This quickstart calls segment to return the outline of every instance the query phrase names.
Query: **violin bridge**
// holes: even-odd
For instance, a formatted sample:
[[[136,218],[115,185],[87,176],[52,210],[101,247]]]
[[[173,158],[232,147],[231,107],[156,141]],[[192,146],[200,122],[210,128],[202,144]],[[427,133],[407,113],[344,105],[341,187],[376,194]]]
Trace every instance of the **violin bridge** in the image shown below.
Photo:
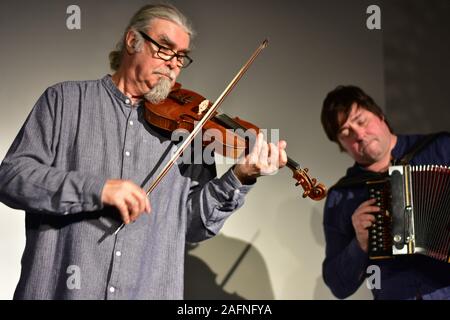
[[[199,104],[198,115],[201,115],[206,110],[207,110],[210,104],[210,101],[206,99],[204,100]]]

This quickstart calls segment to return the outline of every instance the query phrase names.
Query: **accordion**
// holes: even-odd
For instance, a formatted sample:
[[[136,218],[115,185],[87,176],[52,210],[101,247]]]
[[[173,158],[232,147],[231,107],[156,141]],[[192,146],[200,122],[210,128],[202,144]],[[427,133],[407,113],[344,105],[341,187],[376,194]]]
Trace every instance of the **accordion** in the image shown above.
[[[376,206],[380,207],[380,212],[375,213],[376,222],[369,228],[369,258],[374,259],[390,258],[397,255],[422,254],[438,260],[450,263],[450,167],[431,165],[420,165],[416,166],[406,165],[404,166],[391,166],[387,177],[380,180],[366,182],[369,190],[369,197],[376,199]]]

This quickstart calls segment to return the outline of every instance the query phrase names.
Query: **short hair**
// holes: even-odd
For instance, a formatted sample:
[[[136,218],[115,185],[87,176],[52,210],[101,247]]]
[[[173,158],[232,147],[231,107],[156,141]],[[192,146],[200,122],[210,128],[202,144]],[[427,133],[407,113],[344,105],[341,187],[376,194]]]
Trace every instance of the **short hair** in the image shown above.
[[[155,4],[153,5],[147,5],[139,9],[132,17],[120,40],[116,45],[116,49],[110,52],[109,56],[110,66],[112,70],[116,71],[119,69],[122,59],[125,47],[125,39],[126,35],[130,30],[134,31],[138,41],[136,45],[138,51],[144,41],[138,31],[143,31],[147,32],[152,20],[159,18],[160,19],[171,21],[183,27],[191,39],[194,35],[194,31],[188,19],[175,7],[169,4]]]
[[[346,86],[340,85],[332,91],[328,93],[323,103],[321,115],[321,119],[322,125],[329,140],[336,142],[343,151],[343,149],[338,139],[338,133],[341,125],[338,118],[341,113],[345,116],[344,123],[349,116],[353,104],[356,103],[360,109],[362,108],[376,115],[381,119],[384,119],[390,131],[392,132],[391,127],[386,119],[385,115],[381,108],[376,103],[373,98],[368,95],[359,87],[351,85]]]

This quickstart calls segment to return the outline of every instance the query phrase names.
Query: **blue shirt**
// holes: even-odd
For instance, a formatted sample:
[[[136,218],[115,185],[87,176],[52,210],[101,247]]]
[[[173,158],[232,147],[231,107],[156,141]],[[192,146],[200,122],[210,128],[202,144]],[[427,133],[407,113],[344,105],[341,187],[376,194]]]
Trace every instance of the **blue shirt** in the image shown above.
[[[413,299],[417,297],[436,299],[443,295],[450,299],[450,264],[420,255],[397,256],[393,259],[381,260],[369,260],[368,254],[361,249],[356,238],[351,219],[352,214],[361,203],[369,199],[368,189],[364,187],[336,188],[331,189],[327,198],[324,211],[324,229],[326,241],[326,255],[323,265],[323,278],[335,296],[341,299],[348,297],[356,291],[371,272],[366,272],[368,265],[376,265],[380,267],[381,282],[380,289],[371,290],[375,299]],[[410,162],[411,165],[427,164],[450,165],[450,136],[446,135],[440,137],[418,153]],[[397,143],[391,153],[394,159],[401,159],[423,135],[399,135]],[[365,171],[362,167],[356,164],[347,170],[346,178],[356,176]]]
[[[244,203],[244,196],[252,187],[240,183],[231,169],[221,177],[216,177],[215,165],[181,163],[174,166],[150,195],[152,211],[125,227],[115,235],[110,234],[122,223],[116,208],[104,206],[101,201],[101,192],[107,179],[130,179],[146,190],[169,159],[175,146],[169,137],[149,126],[145,120],[143,103],[132,105],[130,99],[119,90],[108,75],[99,80],[66,82],[57,84],[47,89],[37,102],[0,166],[0,201],[11,207],[26,211],[26,244],[23,255],[20,279],[14,297],[18,299],[181,299],[183,294],[184,250],[186,241],[197,242],[210,238],[219,232],[226,219]]]

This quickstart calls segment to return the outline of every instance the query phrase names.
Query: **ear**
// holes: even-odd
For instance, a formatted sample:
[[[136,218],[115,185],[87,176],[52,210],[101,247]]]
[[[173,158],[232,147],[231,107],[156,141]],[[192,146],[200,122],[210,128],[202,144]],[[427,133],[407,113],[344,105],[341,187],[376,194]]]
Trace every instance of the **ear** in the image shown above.
[[[137,41],[135,32],[129,29],[125,37],[125,43],[126,49],[129,54],[133,54],[135,51],[135,47],[136,41]]]

